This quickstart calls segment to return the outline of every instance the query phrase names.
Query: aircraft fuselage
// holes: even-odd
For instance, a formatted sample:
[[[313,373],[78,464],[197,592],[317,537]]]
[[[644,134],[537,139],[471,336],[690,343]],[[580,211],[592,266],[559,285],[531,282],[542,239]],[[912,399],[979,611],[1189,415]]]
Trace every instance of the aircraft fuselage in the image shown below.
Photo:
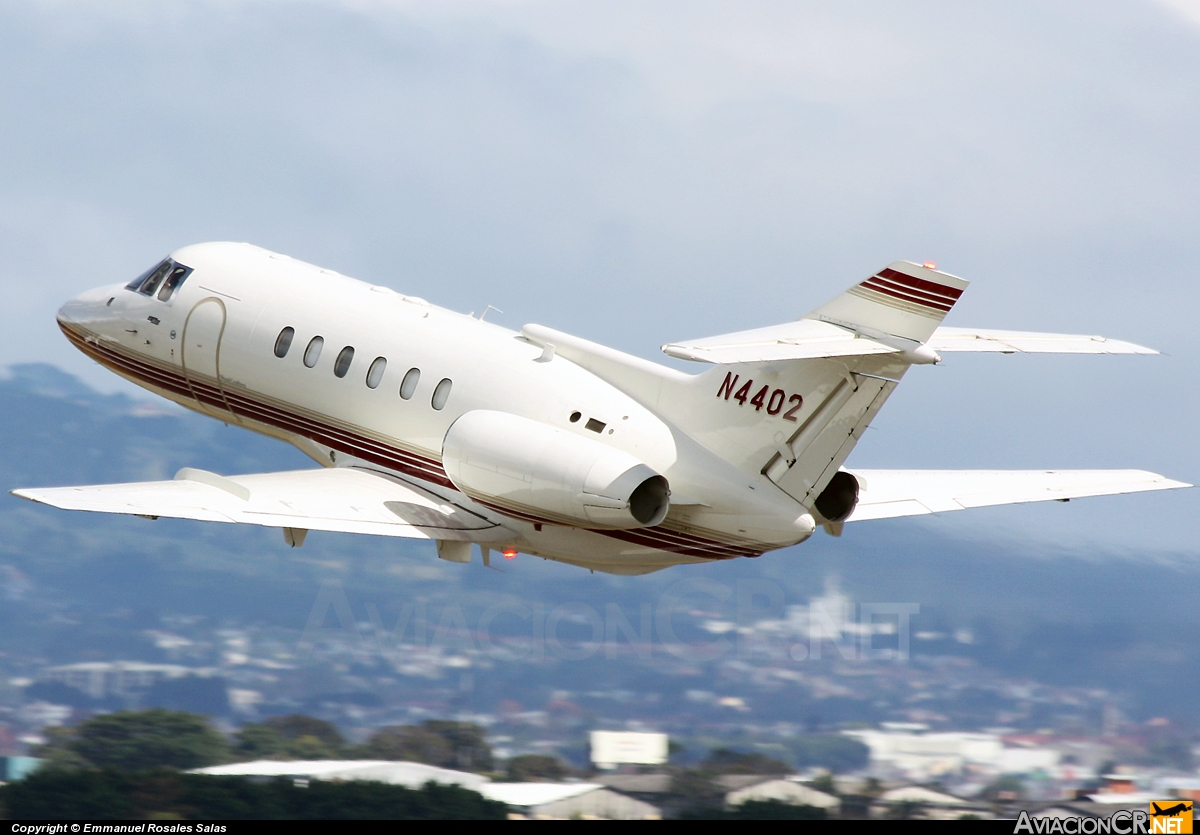
[[[758,554],[805,540],[815,527],[805,508],[762,475],[734,466],[639,400],[595,374],[509,329],[244,244],[204,244],[181,249],[171,257],[192,271],[165,300],[118,285],[93,290],[62,306],[58,318],[61,329],[81,351],[120,375],[191,410],[290,442],[326,467],[357,466],[386,471],[500,523],[517,534],[505,547],[577,564],[634,573],[675,564]],[[668,478],[674,501],[663,524],[632,530],[590,529],[528,514],[507,513],[465,495],[448,476],[441,459],[447,432],[460,416],[476,410],[500,410],[625,451]],[[718,395],[704,392],[706,404]]]

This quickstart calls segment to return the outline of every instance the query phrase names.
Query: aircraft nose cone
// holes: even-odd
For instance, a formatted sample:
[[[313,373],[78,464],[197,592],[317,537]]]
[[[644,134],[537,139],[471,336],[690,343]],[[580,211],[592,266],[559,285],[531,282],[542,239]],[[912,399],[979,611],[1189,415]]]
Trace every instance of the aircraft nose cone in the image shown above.
[[[78,301],[74,299],[67,302],[60,307],[56,314],[56,320],[60,325],[77,323],[78,319]]]
[[[64,303],[57,311],[56,318],[60,325],[82,324],[102,318],[108,318],[106,314],[111,302],[116,296],[120,286],[115,285],[95,289],[84,293]]]

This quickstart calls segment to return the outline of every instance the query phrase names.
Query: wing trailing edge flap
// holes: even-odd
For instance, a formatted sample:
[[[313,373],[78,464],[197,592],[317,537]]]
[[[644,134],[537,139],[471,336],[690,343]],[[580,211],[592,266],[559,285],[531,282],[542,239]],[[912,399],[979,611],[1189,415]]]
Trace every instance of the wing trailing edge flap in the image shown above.
[[[424,539],[488,542],[512,539],[515,533],[502,526],[419,488],[386,475],[357,468],[350,467],[224,477],[201,470],[184,468],[170,481],[13,490],[13,495],[63,509],[248,524],[297,530],[317,530]]]
[[[1191,485],[1142,470],[977,471],[967,470],[868,470],[850,469],[860,484],[858,505],[847,521],[859,521],[929,514],[970,508],[1044,501],[1062,501],[1078,498],[1190,487]]]

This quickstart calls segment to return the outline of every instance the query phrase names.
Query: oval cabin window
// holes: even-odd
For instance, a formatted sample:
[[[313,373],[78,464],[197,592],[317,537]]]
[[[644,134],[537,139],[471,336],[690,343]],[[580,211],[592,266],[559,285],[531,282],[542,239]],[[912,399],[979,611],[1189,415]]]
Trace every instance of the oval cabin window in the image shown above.
[[[366,384],[369,388],[374,389],[378,387],[381,382],[386,369],[387,361],[384,357],[377,357],[371,364],[368,370],[366,378]]]
[[[452,382],[449,378],[444,378],[438,383],[433,393],[431,403],[434,410],[441,410],[445,406],[451,390]]]
[[[295,332],[294,328],[290,327],[285,327],[279,334],[275,343],[274,352],[275,356],[282,359],[287,355],[293,340]]]
[[[335,363],[334,370],[335,376],[339,378],[344,378],[349,371],[355,351],[353,347],[347,346],[340,351]]]
[[[402,399],[408,400],[412,398],[418,384],[421,371],[417,368],[411,368],[405,375],[400,386],[399,393]]]
[[[303,362],[306,367],[312,368],[317,364],[323,345],[323,337],[319,336],[315,336],[309,343],[304,353]]]

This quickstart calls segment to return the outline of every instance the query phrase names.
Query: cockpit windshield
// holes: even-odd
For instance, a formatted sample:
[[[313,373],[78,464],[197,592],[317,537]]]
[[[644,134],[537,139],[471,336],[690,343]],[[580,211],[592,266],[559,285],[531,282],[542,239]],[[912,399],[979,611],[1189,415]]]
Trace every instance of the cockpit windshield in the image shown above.
[[[191,271],[191,269],[178,264],[174,264],[170,274],[167,276],[157,294],[157,298],[162,301],[167,301],[181,285]]]
[[[157,298],[162,301],[168,301],[179,288],[193,270],[168,258],[153,267],[126,286],[126,289],[138,292],[147,296],[154,296],[157,292]]]

